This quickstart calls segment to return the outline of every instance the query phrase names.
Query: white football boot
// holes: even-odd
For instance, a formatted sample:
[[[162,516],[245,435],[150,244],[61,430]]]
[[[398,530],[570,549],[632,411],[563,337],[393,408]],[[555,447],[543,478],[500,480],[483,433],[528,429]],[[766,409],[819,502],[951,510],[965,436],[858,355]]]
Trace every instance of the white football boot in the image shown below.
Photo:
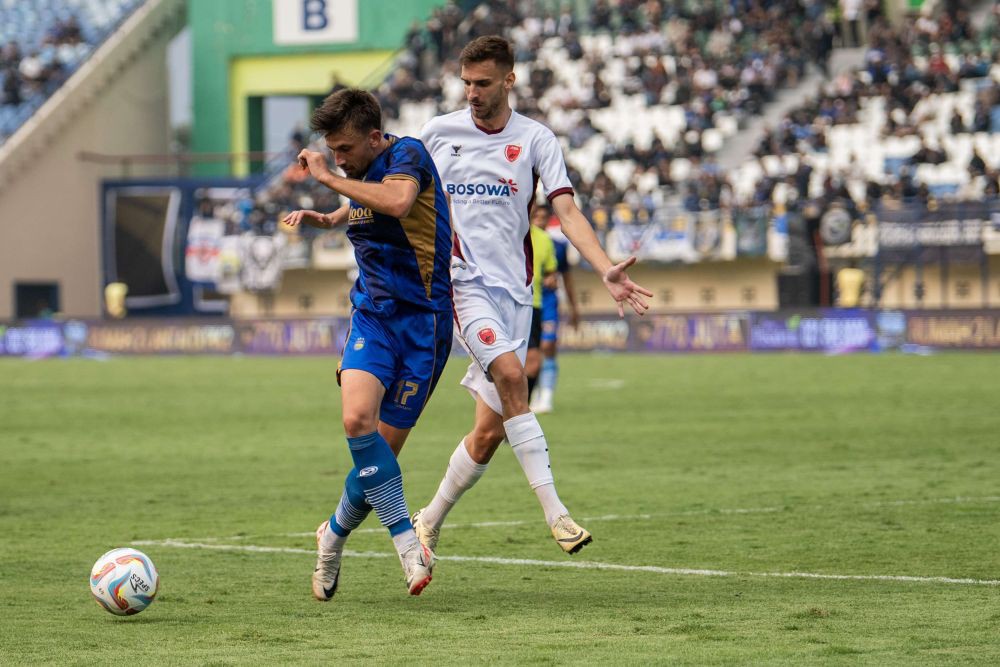
[[[439,529],[434,529],[421,520],[421,515],[423,508],[414,513],[411,519],[412,524],[419,541],[431,551],[435,553],[439,537]]]
[[[575,554],[580,551],[583,547],[592,542],[592,535],[586,530],[580,526],[567,514],[557,518],[551,529],[552,534],[558,545],[568,554]]]
[[[419,595],[422,591],[432,580],[432,571],[436,558],[431,550],[421,543],[400,555],[400,559],[405,575],[409,593],[414,596]]]
[[[321,601],[329,601],[334,595],[337,589],[343,551],[325,552],[321,546],[321,540],[328,528],[329,521],[324,521],[317,529],[316,534],[318,555],[315,569],[312,575],[312,590],[315,597]]]

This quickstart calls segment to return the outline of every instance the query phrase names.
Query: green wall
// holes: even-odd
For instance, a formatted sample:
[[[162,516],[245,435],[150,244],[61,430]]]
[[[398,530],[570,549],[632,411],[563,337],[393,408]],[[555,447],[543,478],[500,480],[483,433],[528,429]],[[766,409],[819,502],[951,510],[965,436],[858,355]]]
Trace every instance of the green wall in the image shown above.
[[[273,13],[271,0],[188,0],[188,18],[192,33],[193,101],[192,147],[195,152],[231,152],[230,83],[230,68],[236,60],[249,57],[344,53],[363,51],[397,50],[402,47],[405,34],[414,19],[425,20],[444,0],[358,0],[359,39],[354,43],[300,46],[274,45],[273,40]],[[228,163],[202,165],[196,169],[200,175],[226,175],[231,171]],[[326,90],[316,90],[315,94],[324,94]]]

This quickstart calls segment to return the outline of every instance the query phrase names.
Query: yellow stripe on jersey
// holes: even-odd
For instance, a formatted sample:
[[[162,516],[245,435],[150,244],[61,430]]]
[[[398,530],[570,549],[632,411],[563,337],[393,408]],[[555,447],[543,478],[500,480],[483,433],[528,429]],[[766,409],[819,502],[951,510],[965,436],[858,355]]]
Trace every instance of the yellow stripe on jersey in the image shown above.
[[[411,175],[407,174],[400,173],[396,173],[385,176],[382,181],[383,182],[390,180],[408,180],[412,182],[417,185],[418,189],[420,184],[418,179]]]
[[[431,299],[433,272],[436,248],[435,244],[437,221],[437,211],[435,207],[435,188],[433,182],[426,188],[420,192],[411,208],[409,215],[400,219],[400,223],[415,253],[421,277],[423,281],[428,298]],[[406,175],[399,174],[386,178],[412,178]]]

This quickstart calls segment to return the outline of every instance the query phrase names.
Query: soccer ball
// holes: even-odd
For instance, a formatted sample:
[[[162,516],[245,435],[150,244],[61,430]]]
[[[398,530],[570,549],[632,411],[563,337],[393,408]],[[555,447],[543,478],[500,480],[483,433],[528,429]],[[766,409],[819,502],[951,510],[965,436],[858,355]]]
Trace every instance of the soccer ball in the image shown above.
[[[158,574],[150,558],[136,549],[128,548],[116,548],[102,555],[95,563],[90,576],[90,586],[93,597],[107,611],[116,615],[133,615],[139,613],[153,602],[158,590]]]

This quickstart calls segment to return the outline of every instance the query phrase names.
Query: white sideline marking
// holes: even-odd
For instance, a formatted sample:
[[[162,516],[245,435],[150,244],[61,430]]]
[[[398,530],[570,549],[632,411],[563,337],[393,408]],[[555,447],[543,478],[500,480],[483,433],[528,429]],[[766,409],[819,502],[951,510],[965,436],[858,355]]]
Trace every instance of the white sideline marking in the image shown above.
[[[588,382],[588,387],[592,389],[605,390],[615,390],[623,388],[625,385],[625,379],[593,379]]]
[[[827,511],[831,506],[813,505],[811,506],[782,506],[747,508],[712,508],[653,514],[636,514],[628,515],[610,514],[579,518],[581,523],[607,521],[651,520],[660,518],[710,515],[714,514],[729,515],[759,514],[803,510]],[[882,501],[862,504],[861,507],[870,508],[934,504],[963,504],[1000,502],[1000,496],[970,497],[953,497],[917,500],[904,500]],[[526,520],[491,521],[458,524],[443,524],[443,529],[505,527],[527,525],[539,523],[542,518]],[[383,533],[386,529],[382,527],[355,529],[352,533]],[[314,535],[316,531],[279,534],[283,537],[305,537]],[[200,538],[205,541],[224,539],[240,540],[250,537],[237,535],[226,538]]]
[[[634,572],[647,572],[670,575],[691,576],[782,578],[801,578],[808,579],[958,584],[967,585],[1000,586],[1000,580],[985,580],[969,578],[956,578],[935,576],[927,577],[903,575],[852,575],[797,572],[748,572],[652,566],[639,566],[587,561],[550,561],[531,559],[518,559],[491,557],[457,556],[441,556],[438,560],[447,561],[486,563],[490,564],[604,570]],[[290,547],[273,547],[254,545],[238,545],[214,544],[169,539],[165,540],[139,540],[132,543],[139,546],[156,546],[180,548],[265,553],[315,554],[315,550]],[[343,555],[358,558],[394,558],[397,554],[391,553],[366,551],[360,552],[345,550]]]

